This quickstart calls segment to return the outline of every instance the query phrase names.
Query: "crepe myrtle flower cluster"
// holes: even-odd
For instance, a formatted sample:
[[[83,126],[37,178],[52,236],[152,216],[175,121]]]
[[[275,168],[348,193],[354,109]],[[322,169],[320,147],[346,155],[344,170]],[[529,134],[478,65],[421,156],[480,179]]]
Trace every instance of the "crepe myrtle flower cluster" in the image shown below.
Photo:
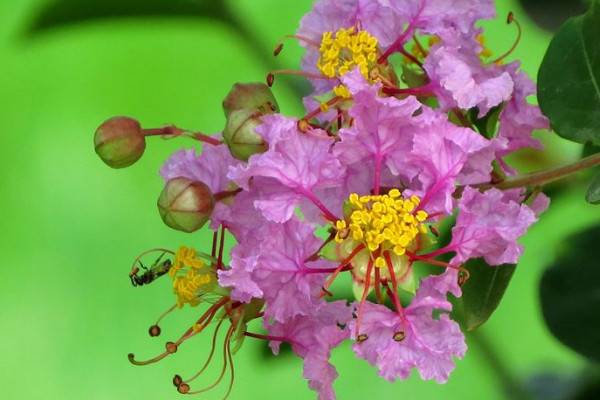
[[[202,150],[183,149],[170,156],[159,171],[166,184],[157,204],[165,224],[183,232],[195,232],[207,224],[214,233],[212,243],[199,249],[153,250],[162,254],[149,269],[137,258],[130,275],[133,285],[148,284],[163,275],[170,276],[177,303],[150,328],[151,337],[160,335],[159,322],[167,313],[185,306],[208,308],[177,340],[167,343],[164,354],[143,362],[130,355],[132,364],[149,364],[176,352],[183,343],[216,322],[209,359],[189,380],[176,375],[172,382],[181,394],[200,393],[215,387],[229,370],[231,380],[226,396],[230,393],[234,375],[232,355],[246,336],[268,341],[275,354],[284,341],[304,360],[304,376],[320,399],[333,399],[336,370],[329,360],[332,349],[349,340],[356,355],[374,366],[386,380],[406,379],[414,369],[425,379],[445,383],[453,369],[455,358],[463,358],[467,348],[460,326],[448,316],[452,308],[448,296],[461,297],[461,286],[469,277],[464,265],[469,259],[482,258],[492,267],[518,261],[523,249],[517,242],[548,205],[548,198],[533,188],[498,189],[494,186],[515,174],[504,157],[524,147],[541,147],[531,135],[534,129],[547,128],[547,119],[526,99],[534,93],[534,85],[516,63],[503,62],[516,45],[496,58],[484,44],[482,30],[474,25],[479,20],[495,17],[492,0],[319,0],[302,20],[294,38],[306,49],[301,70],[277,70],[268,74],[267,83],[235,84],[223,103],[226,120],[224,132],[213,135],[194,133],[172,126],[145,130],[132,118],[118,117],[107,121],[96,131],[96,153],[110,166],[118,168],[133,164],[144,153],[146,136],[188,136],[203,143]],[[282,114],[270,88],[277,76],[287,74],[306,77],[314,89],[304,100],[308,113],[300,119]],[[223,323],[228,327],[223,342],[223,367],[217,381],[194,391],[189,385],[209,366],[215,351],[218,333]],[[449,242],[439,240],[438,226],[455,217]],[[330,300],[346,285],[353,288],[354,301]],[[225,235],[232,236],[236,241],[229,257],[223,257]],[[249,332],[248,322],[260,319],[266,333]],[[425,263],[438,268],[436,275],[417,271]],[[507,19],[521,37],[520,26],[511,13]]]

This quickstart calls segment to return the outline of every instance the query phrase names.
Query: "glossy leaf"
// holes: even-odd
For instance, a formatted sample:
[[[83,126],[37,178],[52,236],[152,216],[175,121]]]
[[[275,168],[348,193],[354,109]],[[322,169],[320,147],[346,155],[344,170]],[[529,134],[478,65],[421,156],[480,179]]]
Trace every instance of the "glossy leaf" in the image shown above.
[[[543,112],[548,116],[555,131],[564,138],[581,143],[591,142],[600,145],[600,40],[600,0],[594,0],[586,14],[569,20],[563,25],[552,41],[544,58],[539,72],[538,83],[538,92],[539,102]]]
[[[454,301],[455,310],[454,316],[461,324],[466,329],[470,331],[474,330],[486,322],[497,308],[505,292],[516,269],[516,265],[509,264],[498,266],[490,266],[482,259],[470,260],[464,267],[469,271],[469,278],[462,287],[463,292],[462,296]]]
[[[596,361],[600,361],[600,318],[598,317],[600,308],[600,269],[597,262],[600,257],[599,239],[600,235],[600,224],[567,239],[564,243],[566,248],[557,260],[543,275],[540,286],[541,305],[544,318],[551,332],[563,343],[577,352]]]

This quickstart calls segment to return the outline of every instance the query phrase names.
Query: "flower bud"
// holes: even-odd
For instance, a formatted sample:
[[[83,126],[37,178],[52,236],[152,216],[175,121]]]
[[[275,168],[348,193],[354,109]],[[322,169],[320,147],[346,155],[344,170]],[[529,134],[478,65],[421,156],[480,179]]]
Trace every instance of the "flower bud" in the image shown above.
[[[243,161],[247,161],[251,155],[266,151],[267,145],[264,141],[261,136],[256,133],[255,129],[262,123],[261,118],[262,114],[259,111],[250,109],[234,110],[229,115],[226,126],[223,132],[223,138],[233,156],[238,159]]]
[[[113,168],[122,168],[127,167],[135,163],[143,154],[146,146],[143,131],[138,121],[134,119],[126,117],[114,117],[104,122],[97,130],[94,137],[95,151],[104,162],[109,166]]]
[[[223,107],[226,117],[229,117],[232,112],[244,109],[250,109],[258,111],[263,114],[267,114],[279,111],[278,104],[269,87],[263,83],[236,83],[231,90],[223,102]]]
[[[196,181],[181,177],[177,177],[168,181],[159,198],[158,203],[158,207],[161,217],[165,224],[174,229],[190,233],[200,229],[208,220],[215,206],[215,200],[211,191],[207,185],[202,182]]]

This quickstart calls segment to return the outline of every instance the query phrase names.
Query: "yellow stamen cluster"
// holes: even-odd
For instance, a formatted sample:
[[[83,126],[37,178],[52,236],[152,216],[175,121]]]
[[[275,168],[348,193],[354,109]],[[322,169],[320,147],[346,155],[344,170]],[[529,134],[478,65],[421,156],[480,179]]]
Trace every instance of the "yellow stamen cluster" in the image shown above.
[[[378,256],[375,260],[375,266],[382,268],[386,266],[386,261],[381,255],[383,251],[390,250],[399,256],[403,256],[419,234],[427,231],[424,223],[428,218],[427,212],[417,209],[421,199],[415,196],[405,200],[398,189],[391,189],[387,195],[376,195],[360,196],[355,193],[351,194],[348,202],[352,210],[350,214],[349,223],[344,220],[338,220],[336,224],[337,233],[335,239],[339,244],[349,237],[355,241],[364,243],[371,253],[377,252]]]
[[[198,305],[200,302],[199,294],[211,284],[214,283],[214,277],[210,270],[198,256],[194,249],[188,248],[182,246],[177,253],[173,265],[168,273],[173,278],[173,288],[174,292],[177,297],[177,306],[180,308],[187,304],[194,306]]]
[[[329,78],[341,77],[355,68],[358,67],[361,73],[366,79],[370,80],[370,71],[376,64],[378,56],[378,40],[366,31],[352,27],[347,29],[341,29],[336,32],[325,32],[323,35],[320,50],[320,57],[317,66],[323,75]],[[343,85],[339,85],[334,88],[335,95],[344,98],[352,97],[347,88]]]

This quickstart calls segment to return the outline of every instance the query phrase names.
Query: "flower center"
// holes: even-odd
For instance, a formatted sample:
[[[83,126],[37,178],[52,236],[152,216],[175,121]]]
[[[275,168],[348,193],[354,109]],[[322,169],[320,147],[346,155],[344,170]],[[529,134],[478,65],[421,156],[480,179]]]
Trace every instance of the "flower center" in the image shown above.
[[[215,276],[210,267],[205,264],[198,256],[194,249],[188,248],[182,246],[176,254],[174,263],[169,273],[173,281],[173,289],[177,299],[177,306],[180,308],[187,304],[194,306],[198,305],[202,294],[210,291],[216,282]]]
[[[337,220],[336,225],[337,233],[335,239],[338,243],[342,243],[349,237],[355,241],[363,243],[370,252],[376,254],[375,266],[379,268],[386,267],[386,260],[382,255],[386,251],[391,251],[398,256],[403,256],[413,243],[419,234],[428,232],[424,223],[428,217],[427,212],[417,209],[420,200],[417,195],[405,200],[398,189],[391,189],[388,194],[360,196],[355,193],[350,195],[347,204],[349,208],[349,223],[345,220]]]
[[[329,78],[338,78],[358,67],[361,73],[367,80],[371,80],[370,72],[377,65],[378,51],[378,40],[366,31],[352,27],[347,29],[340,29],[336,32],[326,32],[323,34],[320,48],[320,57],[318,61],[317,66],[323,75]],[[348,98],[350,94],[347,88],[343,85],[338,85],[334,90],[335,94],[341,97]]]

